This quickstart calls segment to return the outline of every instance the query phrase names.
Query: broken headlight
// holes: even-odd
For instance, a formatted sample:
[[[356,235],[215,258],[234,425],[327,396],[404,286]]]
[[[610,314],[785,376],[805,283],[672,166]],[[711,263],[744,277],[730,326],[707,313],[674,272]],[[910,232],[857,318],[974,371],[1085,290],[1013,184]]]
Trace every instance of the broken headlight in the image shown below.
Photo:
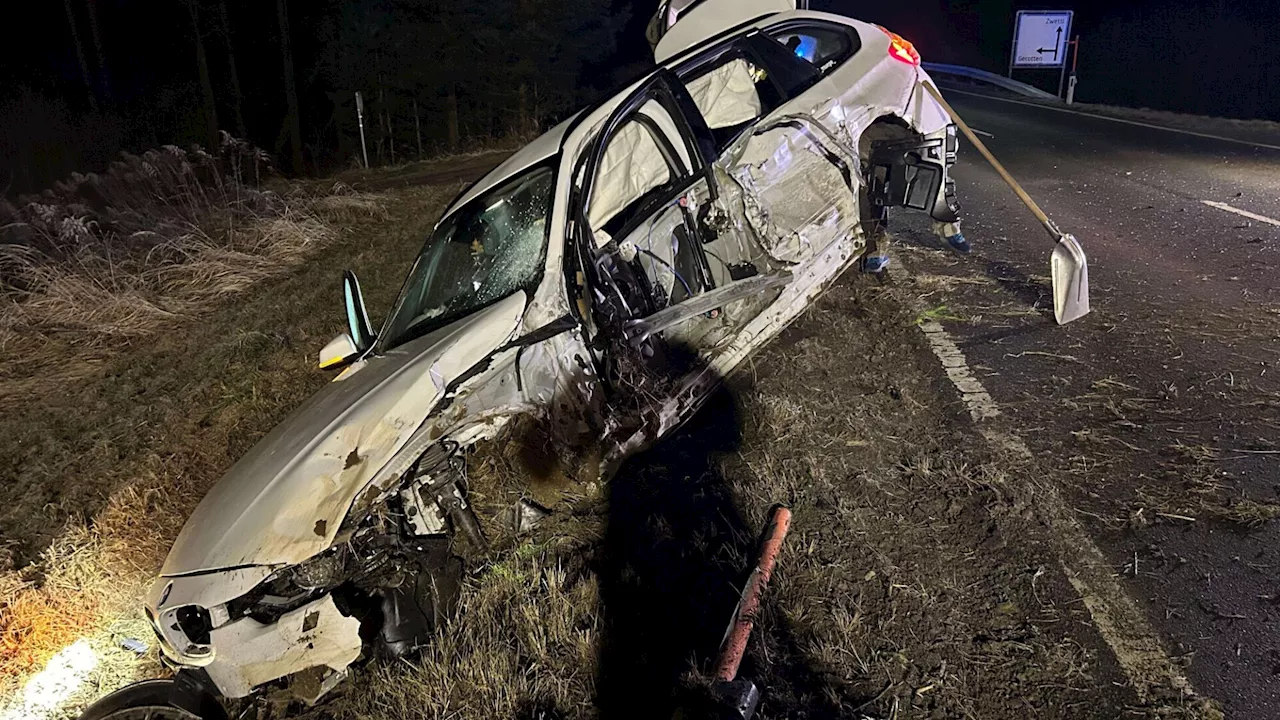
[[[345,581],[345,546],[338,546],[298,564],[286,567],[269,576],[246,594],[226,603],[227,618],[232,621],[248,616],[264,624],[275,623],[281,615],[296,609],[326,594]]]
[[[174,659],[190,665],[202,665],[213,659],[213,650],[210,644],[212,625],[209,611],[197,605],[184,605],[165,610],[156,618],[148,608],[147,617],[162,644],[173,651]]]

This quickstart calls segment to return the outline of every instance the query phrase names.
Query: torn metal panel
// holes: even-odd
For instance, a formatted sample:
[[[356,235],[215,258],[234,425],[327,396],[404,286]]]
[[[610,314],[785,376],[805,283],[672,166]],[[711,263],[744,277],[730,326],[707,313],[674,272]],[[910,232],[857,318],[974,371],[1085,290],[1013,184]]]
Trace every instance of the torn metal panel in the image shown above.
[[[590,437],[604,424],[602,418],[604,402],[603,392],[581,330],[573,331],[528,348],[521,354],[519,369],[523,397],[526,402],[542,410],[556,439],[573,446]]]
[[[790,282],[792,277],[790,272],[781,272],[774,274],[747,278],[698,295],[679,304],[673,305],[642,319],[631,321],[627,328],[632,342],[637,343],[650,336],[741,299],[757,295]]]
[[[758,128],[740,139],[721,162],[726,171],[742,187],[746,219],[752,226],[769,256],[781,262],[798,263],[836,240],[854,234],[859,222],[857,190],[861,183],[858,163],[834,143],[824,138],[825,130],[807,119],[790,118]]]
[[[706,364],[697,372],[685,378],[676,392],[653,407],[658,426],[645,426],[619,437],[603,459],[602,466],[606,474],[616,472],[624,459],[650,446],[693,414],[710,396],[719,383],[752,354],[778,335],[792,322],[856,260],[865,245],[865,238],[858,232],[853,236],[836,240],[810,257],[807,261],[792,268],[791,282],[781,286],[781,292],[764,309],[742,324],[729,342],[705,356]]]
[[[328,547],[355,499],[424,422],[440,398],[446,384],[512,337],[525,308],[525,293],[518,292],[468,318],[368,361],[368,366],[341,383],[331,383],[280,424],[234,466],[201,502],[174,543],[161,574],[173,575],[244,565],[277,565],[297,563]]]
[[[314,667],[323,666],[340,672],[360,656],[362,642],[359,633],[360,622],[355,618],[342,615],[331,597],[327,595],[317,601],[282,615],[277,622],[265,625],[247,617],[214,630],[210,635],[215,657],[204,669],[225,697],[245,697],[257,686]]]
[[[399,490],[396,481],[430,448],[445,440],[462,447],[496,436],[511,420],[521,415],[547,418],[557,438],[573,444],[603,425],[600,416],[603,397],[580,330],[575,329],[554,335],[534,344],[505,350],[491,357],[485,370],[450,391],[447,407],[430,418],[383,468],[362,493],[358,506],[363,509]]]

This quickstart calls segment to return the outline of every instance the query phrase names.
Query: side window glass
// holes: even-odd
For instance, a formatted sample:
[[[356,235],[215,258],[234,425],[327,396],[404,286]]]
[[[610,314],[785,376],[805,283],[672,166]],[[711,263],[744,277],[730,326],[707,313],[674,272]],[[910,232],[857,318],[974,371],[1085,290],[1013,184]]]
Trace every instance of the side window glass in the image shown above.
[[[821,75],[813,65],[789,51],[777,41],[766,35],[753,35],[748,38],[747,42],[753,53],[765,67],[773,85],[781,95],[779,105],[809,89],[821,79]]]
[[[791,25],[779,30],[766,30],[767,34],[787,49],[790,53],[814,66],[824,76],[860,49],[860,45],[856,33],[839,28],[814,25],[797,26]]]

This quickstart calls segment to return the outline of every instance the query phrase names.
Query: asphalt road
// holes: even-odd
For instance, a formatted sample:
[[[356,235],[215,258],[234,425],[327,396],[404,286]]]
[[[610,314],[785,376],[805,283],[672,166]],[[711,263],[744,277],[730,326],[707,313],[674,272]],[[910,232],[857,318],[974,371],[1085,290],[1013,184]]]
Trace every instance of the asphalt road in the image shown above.
[[[1047,275],[1051,241],[973,148],[965,146],[955,174],[974,254],[962,258],[938,246],[918,221],[901,221],[901,259],[912,274],[932,279],[938,291],[925,295],[1002,411],[1001,422],[1017,429],[1156,629],[1167,653],[1186,673],[1195,690],[1219,701],[1230,718],[1280,718],[1280,407],[1280,151],[1124,124],[950,91],[949,99],[969,124],[987,134],[986,143],[1062,228],[1078,236],[1089,254],[1093,314],[1064,328],[1052,323]],[[1224,203],[1239,213],[1205,203]]]

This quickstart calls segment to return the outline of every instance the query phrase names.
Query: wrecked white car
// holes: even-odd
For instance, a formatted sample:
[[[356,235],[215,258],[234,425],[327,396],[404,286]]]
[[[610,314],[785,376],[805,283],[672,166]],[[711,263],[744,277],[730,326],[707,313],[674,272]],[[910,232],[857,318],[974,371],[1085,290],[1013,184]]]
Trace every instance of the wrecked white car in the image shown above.
[[[656,70],[620,94],[568,120],[509,158],[453,202],[426,243],[387,319],[376,332],[369,322],[354,275],[343,279],[348,330],[323,349],[320,364],[342,372],[243,457],[203,500],[176,541],[145,605],[167,660],[182,669],[174,681],[144,683],[105,699],[86,716],[103,717],[145,705],[159,717],[216,717],[219,697],[240,698],[286,686],[313,703],[361,659],[412,652],[451,609],[461,565],[453,543],[484,544],[485,531],[468,505],[466,449],[519,418],[536,418],[560,443],[599,446],[603,473],[688,419],[724,375],[773,338],[862,254],[865,222],[892,205],[920,209],[942,224],[958,221],[948,173],[957,145],[946,111],[921,87],[928,79],[912,46],[878,26],[795,8],[788,0],[705,0],[657,25]]]

